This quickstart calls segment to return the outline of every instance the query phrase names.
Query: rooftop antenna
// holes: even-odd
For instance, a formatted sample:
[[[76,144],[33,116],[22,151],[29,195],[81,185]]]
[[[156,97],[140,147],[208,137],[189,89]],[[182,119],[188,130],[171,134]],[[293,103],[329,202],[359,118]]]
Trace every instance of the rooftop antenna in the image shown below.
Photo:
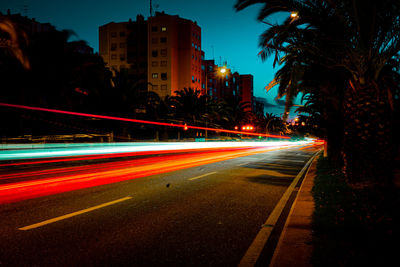
[[[153,15],[153,9],[152,4],[152,0],[150,0],[150,17],[154,16]]]
[[[153,5],[155,6],[153,8],[152,0],[150,0],[150,16],[151,18],[154,14],[154,12],[157,8],[158,10],[159,5],[157,4]]]

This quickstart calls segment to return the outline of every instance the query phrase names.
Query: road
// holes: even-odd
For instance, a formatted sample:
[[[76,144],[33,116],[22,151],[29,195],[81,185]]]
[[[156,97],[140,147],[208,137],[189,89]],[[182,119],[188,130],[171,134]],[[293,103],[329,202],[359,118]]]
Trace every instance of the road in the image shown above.
[[[205,161],[180,169],[176,167],[161,173],[152,172],[128,179],[132,172],[122,174],[120,179],[113,182],[84,187],[84,186],[49,194],[38,195],[28,199],[17,199],[0,205],[0,265],[9,266],[237,266],[271,213],[288,187],[305,164],[317,150],[316,147],[300,147],[245,153],[242,149],[237,157],[230,156],[220,161]],[[130,159],[122,158],[111,162],[91,163],[89,169],[64,169],[60,172],[42,173],[35,176],[43,176],[42,180],[63,176],[74,177],[79,173],[87,175],[92,170],[104,172],[99,164],[111,164],[117,170]],[[180,162],[195,157],[189,154],[181,154],[179,160],[172,158],[170,162]],[[158,168],[167,168],[160,165],[164,160],[155,160],[145,163]],[[18,183],[32,183],[32,176],[18,177]],[[47,186],[56,188],[66,181],[48,183]],[[12,190],[20,190],[17,195],[24,193],[24,186]]]

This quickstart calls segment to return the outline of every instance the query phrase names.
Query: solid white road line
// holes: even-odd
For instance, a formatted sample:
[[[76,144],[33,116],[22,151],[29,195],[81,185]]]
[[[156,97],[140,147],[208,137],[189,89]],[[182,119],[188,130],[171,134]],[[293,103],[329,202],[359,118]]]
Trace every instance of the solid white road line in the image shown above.
[[[241,267],[255,266],[256,262],[258,259],[265,245],[268,240],[271,233],[289,198],[291,194],[298,182],[301,177],[316,156],[320,152],[316,152],[311,158],[305,165],[292,182],[283,195],[278,203],[275,207],[257,235],[243,257],[241,261],[238,266]]]
[[[89,208],[75,212],[44,221],[24,227],[18,228],[18,230],[29,230],[43,226],[49,224],[59,221],[76,216],[85,213],[98,209],[115,204],[124,201],[131,199],[133,198],[129,196],[127,197],[126,197],[109,202],[105,203]]]
[[[218,172],[211,172],[206,174],[205,174],[191,178],[187,179],[190,180],[195,180],[203,177],[217,173]]]

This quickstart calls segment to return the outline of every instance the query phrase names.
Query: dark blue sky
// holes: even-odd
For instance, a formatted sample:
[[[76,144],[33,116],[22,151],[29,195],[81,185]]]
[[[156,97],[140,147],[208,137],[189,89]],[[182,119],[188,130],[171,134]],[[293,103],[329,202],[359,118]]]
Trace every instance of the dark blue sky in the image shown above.
[[[169,14],[196,21],[202,30],[202,48],[205,52],[206,59],[215,59],[217,63],[227,61],[229,68],[242,74],[254,74],[254,92],[255,96],[266,98],[269,103],[275,104],[276,87],[266,94],[264,87],[272,80],[277,69],[272,67],[272,59],[262,62],[258,55],[260,49],[258,45],[259,36],[266,29],[266,25],[255,20],[261,5],[254,6],[240,12],[236,12],[233,7],[237,0],[202,0],[198,1],[184,0],[153,0],[153,6],[158,5],[157,11],[164,11]],[[77,39],[85,40],[97,53],[98,49],[98,27],[109,22],[119,22],[126,21],[130,18],[135,19],[137,14],[149,15],[149,0],[114,0],[110,1],[94,0],[1,0],[0,10],[4,15],[9,7],[12,13],[20,13],[41,22],[48,22],[56,26],[58,30],[67,29],[73,30],[77,35]],[[271,107],[265,111],[279,115],[283,112],[282,108]]]

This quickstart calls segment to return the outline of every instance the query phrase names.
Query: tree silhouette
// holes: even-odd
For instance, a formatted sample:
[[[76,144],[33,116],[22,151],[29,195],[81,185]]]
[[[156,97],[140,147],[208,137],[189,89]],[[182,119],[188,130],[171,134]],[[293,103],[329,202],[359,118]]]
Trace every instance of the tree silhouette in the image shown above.
[[[292,17],[288,13],[288,18],[280,24],[273,25],[261,36],[262,54],[263,59],[275,54],[275,62],[281,61],[280,55],[298,55],[296,62],[291,63],[287,60],[286,78],[282,78],[289,106],[294,88],[301,84],[305,70],[310,67],[323,67],[331,73],[331,77],[343,84],[343,94],[338,94],[337,102],[341,103],[343,128],[343,145],[342,152],[344,159],[344,171],[349,182],[353,183],[362,182],[381,182],[386,183],[391,175],[390,170],[390,157],[392,149],[392,130],[394,103],[393,96],[399,85],[388,70],[387,66],[394,60],[398,66],[398,56],[400,49],[400,37],[398,33],[400,29],[400,3],[396,1],[314,1],[279,0],[281,1],[260,1],[264,4],[259,15],[259,20],[263,20],[278,12],[288,12],[296,11],[297,15]],[[253,0],[239,0],[235,6],[239,10],[260,2]],[[327,93],[319,88],[321,97]],[[334,73],[343,73],[335,78]],[[395,86],[384,86],[389,82]],[[327,85],[328,91],[333,87]]]

